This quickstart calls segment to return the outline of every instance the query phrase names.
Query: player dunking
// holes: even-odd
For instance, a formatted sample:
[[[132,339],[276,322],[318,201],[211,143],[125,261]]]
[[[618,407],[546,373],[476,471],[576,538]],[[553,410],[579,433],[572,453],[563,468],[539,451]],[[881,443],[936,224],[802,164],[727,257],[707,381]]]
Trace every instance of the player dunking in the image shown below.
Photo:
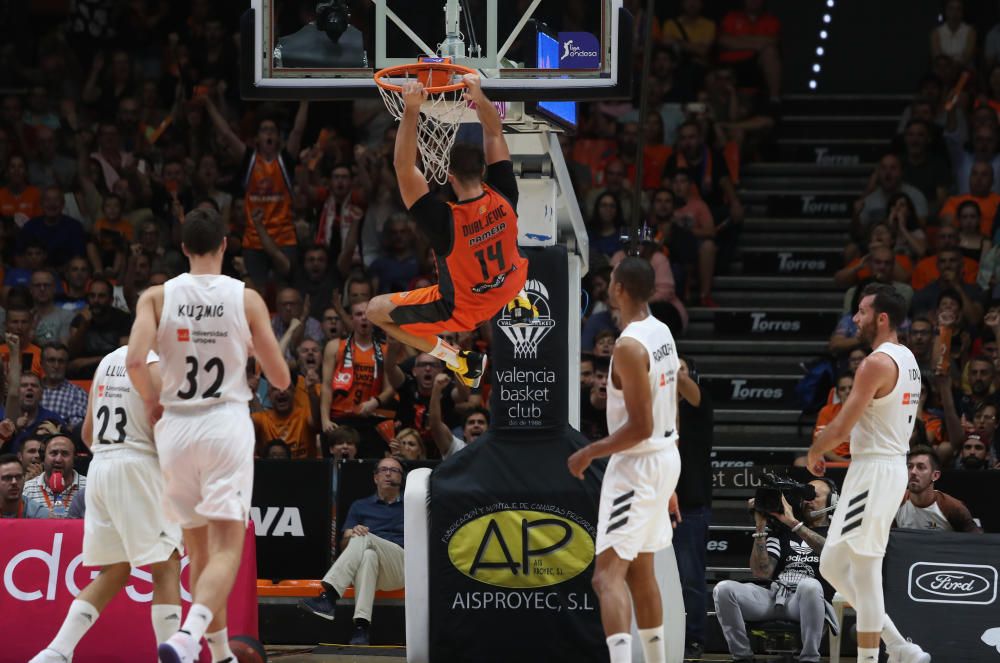
[[[163,483],[151,426],[138,392],[134,390],[125,370],[127,347],[120,347],[101,361],[95,373],[82,431],[82,438],[93,453],[85,499],[83,557],[85,565],[102,567],[99,575],[73,601],[61,628],[49,646],[31,659],[30,663],[64,663],[72,659],[75,648],[106,606],[128,582],[132,568],[150,564],[153,583],[152,623],[157,643],[162,643],[179,628],[181,615],[179,582],[181,529],[163,518],[161,504]],[[148,353],[149,370],[154,385],[159,385],[158,359],[154,353]]]
[[[592,460],[610,455],[601,490],[593,586],[598,595],[611,663],[626,663],[632,661],[630,626],[631,617],[630,592],[646,663],[664,663],[665,655],[662,602],[654,571],[654,552],[671,546],[672,536],[671,513],[680,516],[674,492],[681,470],[676,433],[678,356],[670,329],[649,313],[648,302],[654,292],[654,272],[648,261],[637,257],[627,257],[613,271],[609,288],[610,304],[619,308],[624,329],[613,350],[607,389],[607,422],[610,435],[575,452],[568,460],[569,472],[580,479]]]
[[[252,395],[247,383],[246,368],[251,348],[271,385],[284,390],[290,385],[290,374],[270,325],[267,308],[260,296],[239,281],[220,274],[226,246],[226,228],[217,212],[199,209],[187,214],[182,227],[182,247],[190,262],[190,272],[144,292],[139,301],[128,349],[128,373],[142,398],[155,431],[165,485],[163,505],[168,517],[181,525],[191,567],[192,605],[182,628],[158,648],[163,663],[190,663],[198,659],[201,637],[206,636],[215,663],[231,658],[226,630],[226,605],[241,559],[253,485],[254,432],[247,405]],[[144,360],[155,343],[161,358],[162,387],[157,390]]]
[[[367,313],[369,320],[400,341],[440,359],[468,386],[478,386],[486,366],[486,356],[478,352],[461,351],[435,336],[446,331],[470,331],[507,305],[513,319],[524,324],[538,314],[522,290],[527,278],[528,262],[518,248],[517,206],[518,188],[499,113],[481,89],[479,75],[469,74],[463,78],[467,86],[466,100],[474,102],[483,131],[483,148],[461,143],[452,149],[448,176],[458,202],[446,203],[432,192],[417,165],[417,124],[421,105],[428,95],[421,84],[412,80],[402,87],[406,106],[396,137],[394,163],[402,201],[429,240],[436,255],[439,284],[421,289],[376,297],[370,303]]]
[[[824,454],[849,436],[851,443],[851,461],[821,556],[820,574],[845,597],[857,612],[858,663],[878,662],[880,638],[885,640],[890,663],[928,663],[931,657],[916,645],[904,639],[884,610],[882,565],[891,526],[906,489],[908,473],[905,459],[917,412],[921,388],[920,370],[911,350],[898,342],[896,330],[906,317],[906,301],[890,286],[872,283],[864,291],[854,318],[860,342],[875,349],[857,368],[853,390],[836,418],[823,430],[810,447],[807,461],[809,470],[818,477],[825,473]]]

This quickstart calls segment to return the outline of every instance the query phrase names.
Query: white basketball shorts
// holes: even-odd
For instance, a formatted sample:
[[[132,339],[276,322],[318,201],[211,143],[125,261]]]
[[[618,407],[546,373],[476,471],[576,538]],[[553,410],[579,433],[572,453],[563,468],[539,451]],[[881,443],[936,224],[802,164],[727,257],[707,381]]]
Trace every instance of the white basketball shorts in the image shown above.
[[[158,461],[155,455],[127,449],[99,453],[90,465],[85,496],[86,508],[84,522],[83,559],[87,566],[104,566],[126,562],[136,567],[166,561],[175,550],[181,550],[181,529],[164,517],[162,506],[163,481]]]
[[[862,456],[852,458],[828,532],[825,549],[841,544],[847,544],[855,554],[866,556],[884,556],[891,527],[906,490],[908,473],[904,456]]]
[[[186,530],[203,526],[212,520],[248,521],[253,485],[255,436],[248,405],[236,403],[222,403],[197,413],[166,412],[154,429],[165,485],[163,505],[168,517]]]
[[[669,547],[672,541],[672,527],[668,510],[668,502],[677,485],[681,464],[676,444],[671,444],[664,450],[634,455],[613,454],[609,462],[603,480],[600,499],[596,545],[596,554],[613,547],[619,557],[631,561],[640,553],[654,552]]]

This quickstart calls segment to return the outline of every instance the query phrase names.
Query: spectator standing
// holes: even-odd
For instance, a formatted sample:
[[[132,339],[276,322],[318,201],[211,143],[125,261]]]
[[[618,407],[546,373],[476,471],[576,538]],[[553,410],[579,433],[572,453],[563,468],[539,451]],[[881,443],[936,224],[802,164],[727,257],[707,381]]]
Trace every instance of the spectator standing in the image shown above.
[[[63,272],[63,281],[61,291],[56,293],[56,303],[60,308],[78,314],[87,304],[87,286],[90,280],[91,272],[88,261],[81,256],[72,258],[67,264]]]
[[[681,461],[681,471],[676,492],[682,516],[675,529],[673,543],[676,555],[686,614],[685,660],[700,660],[706,640],[707,602],[706,575],[706,546],[711,522],[712,484],[711,456],[713,443],[714,409],[710,395],[700,387],[694,362],[691,358],[682,356],[678,375],[679,417],[680,438],[678,444]]]
[[[702,16],[702,0],[682,0],[679,16],[664,21],[661,32],[661,40],[679,56],[684,64],[692,68],[695,80],[699,81],[711,63],[712,52],[716,39],[716,22]]]
[[[982,441],[978,435],[970,435],[965,440],[960,449],[956,464],[956,468],[960,470],[971,471],[990,469],[991,464],[986,444]]]
[[[907,464],[909,475],[907,490],[895,519],[895,526],[917,529],[979,533],[983,533],[982,528],[975,522],[966,506],[960,501],[935,489],[934,484],[940,477],[940,462],[932,449],[925,447],[916,447],[907,456]]]
[[[389,343],[386,357],[386,375],[390,384],[398,393],[399,401],[396,411],[396,419],[403,428],[416,428],[421,434],[425,442],[429,443],[433,440],[429,417],[430,403],[435,377],[443,371],[444,365],[442,361],[426,353],[417,354],[409,365],[409,370],[405,371],[398,361],[399,353],[404,349],[399,343]],[[456,383],[453,389],[443,391],[441,398],[441,418],[448,427],[457,422],[456,403],[465,403],[469,398],[468,391],[464,386]]]
[[[36,142],[36,149],[35,156],[28,162],[28,180],[31,185],[40,189],[52,186],[56,186],[65,191],[71,191],[75,182],[77,171],[77,161],[58,153],[56,135],[53,129],[48,127],[40,127],[35,130]]]
[[[38,436],[26,438],[16,456],[24,468],[24,481],[29,481],[42,473],[43,469],[43,460],[45,444]]]
[[[716,230],[718,234],[731,225],[740,225],[744,217],[744,208],[738,196],[732,179],[723,156],[708,146],[704,133],[696,122],[688,120],[678,128],[678,140],[676,150],[667,161],[662,175],[669,180],[677,171],[686,170],[694,182],[697,195],[708,205],[717,224]]]
[[[328,249],[321,245],[313,245],[304,250],[301,267],[297,269],[292,280],[292,284],[294,289],[309,299],[310,306],[309,317],[323,321],[325,309],[332,304],[334,295],[338,290],[340,282],[330,265]]]
[[[932,30],[930,35],[931,51],[932,57],[946,56],[964,68],[973,66],[977,37],[975,28],[964,21],[964,5],[962,0],[948,0],[944,5],[944,22]]]
[[[607,385],[609,365],[609,360],[607,356],[594,356],[594,376],[588,393],[584,394],[580,406],[580,431],[591,441],[598,440],[607,436]]]
[[[597,197],[587,228],[588,235],[591,251],[608,258],[618,251],[622,244],[621,236],[626,222],[619,199],[613,193],[604,193]]]
[[[892,195],[898,193],[905,193],[912,202],[916,211],[918,222],[921,227],[925,226],[929,212],[927,200],[922,192],[911,184],[903,181],[902,162],[896,154],[888,153],[881,158],[877,172],[877,186],[875,190],[857,202],[855,219],[862,231],[872,224],[884,220],[890,213],[889,200]]]
[[[931,150],[933,132],[932,127],[926,120],[913,118],[907,123],[903,136],[903,148],[901,155],[903,180],[919,189],[933,209],[941,207],[954,185],[951,166],[946,155]]]
[[[383,230],[382,245],[383,251],[370,265],[369,272],[376,282],[376,291],[380,294],[405,291],[412,288],[413,279],[419,274],[420,270],[417,257],[421,251],[421,247],[413,230],[413,223],[406,213],[394,213],[386,222]]]
[[[0,358],[7,369],[9,377],[11,354],[17,354],[21,359],[20,367],[22,371],[29,371],[42,376],[41,348],[32,343],[33,333],[33,314],[29,307],[11,302],[11,297],[8,297],[8,307],[5,325],[6,331],[4,344],[0,346]]]
[[[940,274],[938,267],[937,254],[946,249],[958,247],[958,228],[946,225],[939,228],[935,240],[935,253],[919,260],[914,268],[911,279],[911,285],[914,290],[920,290],[939,278]],[[963,255],[961,272],[964,283],[971,284],[976,283],[976,276],[972,276],[979,273],[979,267],[976,261]]]
[[[740,85],[753,86],[762,76],[770,99],[774,103],[780,103],[782,66],[779,49],[780,23],[776,17],[766,11],[764,0],[744,0],[744,9],[728,12],[721,22],[718,41],[720,49],[718,61],[734,66]]]
[[[429,409],[429,422],[433,439],[441,458],[446,460],[475,441],[488,429],[490,421],[489,411],[484,408],[476,407],[466,410],[463,416],[462,433],[462,438],[455,436],[442,419],[441,406],[442,394],[446,392],[453,384],[452,376],[447,373],[439,373],[434,380]]]
[[[598,181],[599,185],[590,190],[584,198],[583,209],[591,212],[591,224],[595,220],[598,209],[598,199],[610,194],[614,197],[620,207],[621,219],[625,222],[631,218],[633,195],[627,175],[627,169],[625,164],[620,158],[611,158],[604,166],[603,172],[598,173]]]
[[[65,379],[69,356],[68,348],[62,343],[54,343],[45,346],[42,352],[42,360],[45,372],[42,382],[43,391],[41,399],[41,407],[56,413],[72,430],[81,426],[86,414],[88,395],[85,390]]]
[[[266,444],[275,439],[283,440],[290,449],[292,458],[297,459],[311,459],[317,457],[316,427],[312,407],[304,407],[294,399],[293,388],[281,390],[271,385],[269,389],[269,399],[270,407],[251,414],[255,432],[257,456],[266,457]]]
[[[71,358],[67,371],[70,377],[89,380],[103,357],[121,346],[127,344],[131,328],[131,319],[128,314],[112,306],[112,285],[102,278],[94,278],[90,283],[88,289],[87,307],[78,314],[71,324],[71,334],[68,342]]]
[[[34,304],[34,342],[41,347],[51,343],[65,343],[69,336],[71,322],[75,316],[72,312],[59,307],[53,302],[58,284],[54,273],[48,270],[38,270],[31,275],[30,290]]]
[[[318,598],[301,600],[298,605],[301,609],[332,621],[334,617],[336,603],[351,584],[355,589],[354,631],[350,641],[351,645],[368,645],[375,590],[396,590],[404,585],[403,518],[403,504],[399,490],[404,477],[403,465],[395,457],[382,458],[376,465],[374,479],[377,491],[371,496],[357,500],[350,507],[344,526],[341,541],[342,552],[321,582],[325,591]]]
[[[308,338],[320,343],[323,338],[322,328],[319,321],[309,315],[312,309],[311,301],[305,302],[302,295],[298,290],[288,287],[280,290],[276,299],[276,312],[271,319],[271,325],[276,338],[283,339],[286,334],[291,333],[290,339],[286,347],[291,348],[297,347],[299,342],[303,338]],[[286,359],[291,359],[291,353],[286,349]]]
[[[355,187],[353,174],[349,165],[343,163],[334,166],[330,178],[329,194],[322,206],[315,242],[327,247],[331,254],[345,257],[344,264],[337,264],[342,275],[346,277],[352,263],[361,258],[359,229],[358,224],[365,218],[366,204],[362,191]],[[352,227],[355,231],[352,237]]]
[[[943,292],[952,291],[960,297],[962,313],[969,324],[978,325],[983,316],[982,306],[979,302],[982,293],[976,286],[967,284],[964,277],[961,251],[956,248],[940,250],[937,256],[939,278],[915,293],[912,303],[912,311],[916,314],[927,313],[936,309]]]
[[[425,443],[417,430],[411,428],[401,430],[390,440],[389,444],[391,455],[404,461],[419,461],[428,459]]]
[[[673,174],[673,190],[677,203],[681,206],[673,212],[674,220],[694,236],[697,247],[697,255],[699,299],[702,306],[713,308],[718,307],[711,295],[718,250],[715,240],[716,228],[710,208],[695,194],[691,171],[680,170]]]
[[[940,210],[939,217],[942,225],[959,226],[959,208],[969,202],[974,202],[979,209],[981,222],[977,230],[984,238],[993,238],[993,228],[997,211],[1000,206],[1000,194],[995,193],[992,189],[994,178],[993,166],[988,162],[982,161],[976,161],[971,167],[967,181],[968,189],[966,193],[949,197]]]
[[[44,469],[42,474],[25,484],[24,493],[27,498],[43,502],[50,512],[52,518],[67,518],[69,509],[78,492],[86,486],[86,478],[74,469],[74,458],[75,446],[71,439],[64,435],[56,435],[49,440],[46,447],[43,465]],[[62,480],[53,477],[58,474]]]
[[[951,125],[952,119],[960,113],[954,109],[949,116],[949,129],[944,134],[952,165],[958,195],[970,194],[971,172],[976,162],[984,162],[991,165],[993,174],[992,190],[996,191],[1000,190],[1000,155],[997,150],[998,142],[997,113],[989,113],[988,123],[973,127],[971,142],[967,150],[964,144],[965,138]]]
[[[0,216],[12,217],[19,228],[23,227],[29,219],[42,215],[41,200],[41,191],[36,187],[27,183],[27,164],[23,156],[16,154],[8,158],[6,174],[6,186],[0,188]]]
[[[25,470],[17,457],[12,454],[2,454],[0,458],[0,518],[6,519],[13,518],[25,518],[36,519],[49,517],[49,511],[39,501],[26,497],[23,493],[25,478]]]

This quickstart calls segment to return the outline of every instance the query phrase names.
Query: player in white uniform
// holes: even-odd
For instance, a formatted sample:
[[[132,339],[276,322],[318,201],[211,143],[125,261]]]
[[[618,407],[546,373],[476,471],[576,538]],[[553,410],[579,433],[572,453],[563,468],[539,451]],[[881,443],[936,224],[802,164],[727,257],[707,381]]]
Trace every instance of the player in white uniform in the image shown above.
[[[138,302],[136,319],[131,333],[127,362],[129,375],[143,399],[148,417],[154,422],[165,486],[164,507],[168,517],[181,525],[191,565],[192,606],[182,628],[158,648],[161,662],[190,663],[198,659],[201,637],[206,636],[215,663],[231,658],[226,631],[226,603],[240,564],[252,492],[254,436],[248,405],[251,395],[245,375],[251,347],[270,384],[279,389],[289,388],[289,371],[272,330],[266,306],[260,296],[240,282],[220,274],[226,243],[226,228],[217,212],[197,208],[186,216],[182,228],[182,247],[190,262],[190,272],[145,291]],[[161,357],[162,388],[156,389],[143,358],[155,344]]]
[[[181,532],[178,526],[167,521],[162,514],[161,503],[163,483],[151,427],[138,392],[133,388],[126,372],[126,347],[121,347],[103,358],[95,373],[82,432],[83,439],[93,453],[85,499],[83,559],[85,565],[102,567],[100,573],[74,600],[56,637],[47,647],[32,659],[30,663],[64,663],[72,659],[75,648],[106,606],[129,581],[132,566],[150,565],[153,584],[152,622],[157,643],[163,642],[180,627],[181,608],[179,587]],[[146,359],[154,384],[159,384],[158,358],[151,351]]]
[[[610,303],[621,311],[621,324],[625,326],[613,350],[607,390],[607,422],[610,435],[575,452],[568,460],[569,472],[580,479],[592,460],[610,455],[601,490],[593,585],[599,599],[611,663],[631,662],[631,601],[634,605],[638,630],[647,663],[662,663],[665,659],[662,602],[654,571],[654,553],[671,545],[672,533],[670,514],[680,515],[674,492],[680,473],[680,459],[677,447],[677,379],[680,363],[670,329],[651,315],[647,304],[654,291],[654,272],[647,260],[628,256],[614,270],[609,287]]]
[[[845,438],[850,438],[852,459],[828,533],[821,559],[820,574],[845,597],[857,612],[858,663],[878,662],[880,638],[885,640],[890,663],[928,663],[931,657],[902,636],[885,613],[882,574],[882,565],[891,526],[907,485],[906,455],[917,412],[921,388],[920,370],[914,356],[906,346],[899,344],[896,331],[906,317],[906,303],[891,286],[873,283],[864,290],[854,319],[861,342],[875,349],[857,368],[853,389],[842,409],[813,442],[807,460],[809,470],[818,477],[825,473],[824,452],[831,450]]]

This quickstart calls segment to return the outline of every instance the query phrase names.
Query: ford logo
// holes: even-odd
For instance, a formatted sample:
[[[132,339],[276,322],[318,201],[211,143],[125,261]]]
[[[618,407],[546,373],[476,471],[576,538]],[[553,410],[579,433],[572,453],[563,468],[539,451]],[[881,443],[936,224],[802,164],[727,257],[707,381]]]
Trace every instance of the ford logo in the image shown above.
[[[985,593],[990,590],[992,585],[989,580],[981,575],[965,571],[947,569],[923,573],[915,578],[915,583],[918,588],[929,594],[951,598],[970,597]]]

